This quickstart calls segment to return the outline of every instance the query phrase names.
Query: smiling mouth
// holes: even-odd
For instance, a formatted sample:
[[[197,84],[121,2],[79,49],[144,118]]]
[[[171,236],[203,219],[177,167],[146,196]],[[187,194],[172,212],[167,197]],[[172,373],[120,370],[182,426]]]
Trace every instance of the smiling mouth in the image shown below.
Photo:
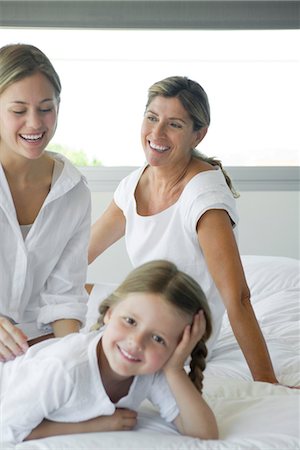
[[[45,133],[41,133],[37,134],[20,134],[20,137],[27,142],[36,142],[40,141],[43,137]]]
[[[155,144],[150,141],[148,141],[149,143],[150,148],[160,153],[163,153],[169,150],[171,148],[167,146],[157,145]]]
[[[141,359],[138,358],[134,356],[129,353],[124,349],[118,346],[118,348],[120,352],[125,358],[126,359],[130,361],[131,362],[141,362]]]

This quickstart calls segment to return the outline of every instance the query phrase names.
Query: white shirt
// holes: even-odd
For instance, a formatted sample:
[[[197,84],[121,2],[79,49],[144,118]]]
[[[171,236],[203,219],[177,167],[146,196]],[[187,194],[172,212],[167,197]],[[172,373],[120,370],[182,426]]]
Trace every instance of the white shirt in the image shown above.
[[[98,366],[97,353],[97,345],[103,334],[103,330],[86,334],[80,333],[74,333],[60,339],[49,339],[33,346],[23,355],[6,363],[0,363],[1,392],[0,401],[0,434],[3,442],[20,442],[45,418],[59,422],[78,422],[104,415],[112,415],[116,408],[127,408],[137,411],[142,401],[147,398],[160,409],[161,416],[168,421],[173,421],[179,413],[175,400],[170,391],[166,379],[162,373],[135,377],[127,395],[114,404],[107,395],[103,386]]]
[[[51,188],[52,190],[52,188],[59,177],[63,169],[64,165],[65,164],[61,161],[57,159],[54,159],[54,165],[52,177]],[[32,224],[20,225],[21,232],[24,240],[25,240],[32,226]]]
[[[198,240],[196,228],[200,217],[207,211],[211,209],[221,209],[227,211],[233,224],[235,234],[237,234],[238,217],[235,200],[220,169],[202,172],[196,175],[188,182],[177,202],[158,214],[147,216],[142,216],[138,214],[134,195],[137,184],[145,168],[145,166],[134,171],[122,180],[116,190],[114,196],[115,203],[123,211],[126,221],[125,241],[129,257],[134,267],[154,259],[167,259],[176,264],[178,268],[193,277],[200,285],[207,296],[213,319],[213,333],[207,344],[209,352],[218,336],[225,308],[220,295],[210,274]]]
[[[90,211],[91,207],[90,192],[83,176],[64,156],[50,152],[52,157],[62,162],[64,166],[62,172],[51,189],[35,221],[24,239],[18,221],[13,201],[3,168],[0,163],[0,315],[8,317],[12,322],[17,324],[32,337],[52,331],[48,324],[59,319],[76,319],[84,323],[86,311],[87,295],[84,288],[87,268],[87,249],[90,230],[91,215]]]

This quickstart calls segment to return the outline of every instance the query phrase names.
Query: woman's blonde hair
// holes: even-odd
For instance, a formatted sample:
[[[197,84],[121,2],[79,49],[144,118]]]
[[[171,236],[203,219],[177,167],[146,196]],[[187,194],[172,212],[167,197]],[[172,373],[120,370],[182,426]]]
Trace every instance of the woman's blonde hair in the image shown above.
[[[161,96],[169,98],[176,97],[180,102],[191,118],[193,122],[193,127],[194,131],[209,127],[210,123],[210,107],[208,97],[205,91],[200,84],[186,77],[180,76],[171,76],[155,83],[148,89],[148,97],[146,105],[146,110],[156,96]],[[234,197],[239,197],[239,195],[233,186],[232,182],[228,174],[224,169],[220,160],[213,157],[208,157],[196,149],[191,149],[193,156],[214,166],[219,166],[223,173],[227,184],[229,187]]]
[[[36,73],[39,72],[46,76],[53,86],[57,100],[60,101],[61,85],[59,77],[48,57],[40,50],[35,46],[24,44],[11,44],[0,48],[0,95],[12,84]]]
[[[212,330],[211,314],[205,294],[197,282],[187,274],[179,270],[174,263],[164,260],[156,260],[144,264],[133,270],[125,279],[116,290],[101,303],[99,309],[100,315],[97,323],[92,329],[99,329],[104,323],[104,318],[107,310],[123,299],[129,294],[138,292],[143,293],[155,293],[161,296],[178,310],[192,317],[199,311],[203,311],[206,322],[206,329],[204,334],[191,353],[190,371],[189,376],[199,391],[202,391],[203,372],[206,364],[205,359],[207,355],[206,341],[210,337]],[[158,318],[160,321],[164,318]]]

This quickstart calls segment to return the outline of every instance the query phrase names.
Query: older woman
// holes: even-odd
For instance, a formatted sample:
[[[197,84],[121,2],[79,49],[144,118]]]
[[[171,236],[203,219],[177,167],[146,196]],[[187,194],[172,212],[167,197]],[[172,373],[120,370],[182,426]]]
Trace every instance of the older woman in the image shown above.
[[[226,308],[233,331],[248,364],[254,380],[277,383],[267,348],[250,302],[250,294],[246,281],[236,241],[238,217],[235,202],[235,192],[228,177],[219,161],[204,156],[195,149],[206,135],[210,121],[210,111],[207,95],[198,83],[187,78],[174,76],[161,80],[150,87],[141,133],[141,137],[147,163],[121,181],[108,208],[93,226],[89,249],[89,263],[125,234],[127,250],[133,265],[137,266],[147,261],[162,258],[172,261],[181,269],[197,280],[206,294],[213,316],[213,334],[208,344],[210,352],[219,332],[223,314]]]

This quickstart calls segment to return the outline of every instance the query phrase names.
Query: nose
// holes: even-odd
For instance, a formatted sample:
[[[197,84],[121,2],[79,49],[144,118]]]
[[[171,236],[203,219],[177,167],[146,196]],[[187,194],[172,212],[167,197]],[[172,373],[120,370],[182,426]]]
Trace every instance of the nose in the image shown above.
[[[132,332],[129,338],[130,348],[131,346],[132,350],[139,351],[143,349],[145,344],[145,338],[142,332],[135,331],[133,332]]]
[[[27,117],[27,126],[35,130],[40,128],[42,124],[42,119],[40,113],[37,111],[29,111]]]
[[[163,122],[156,122],[153,127],[152,132],[153,136],[155,137],[159,137],[165,134],[165,126]]]

